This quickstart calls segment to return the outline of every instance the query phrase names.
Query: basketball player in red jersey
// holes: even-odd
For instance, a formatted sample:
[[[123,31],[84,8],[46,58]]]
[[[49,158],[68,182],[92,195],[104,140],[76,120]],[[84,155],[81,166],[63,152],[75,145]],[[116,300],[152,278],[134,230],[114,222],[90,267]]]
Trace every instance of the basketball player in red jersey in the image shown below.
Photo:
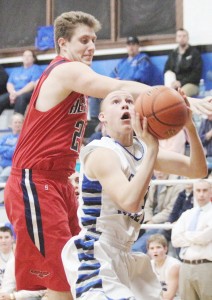
[[[141,92],[149,88],[148,86],[137,82],[121,81],[97,74],[90,67],[95,49],[96,33],[101,27],[100,23],[91,15],[81,12],[69,12],[61,15],[55,21],[55,42],[58,55],[50,64],[41,77],[33,94],[30,103],[29,108],[14,156],[12,171],[5,190],[5,203],[8,216],[14,226],[17,237],[16,256],[16,270],[17,290],[26,289],[31,290],[48,288],[48,300],[68,300],[72,299],[69,286],[62,266],[61,251],[67,241],[79,232],[77,216],[77,204],[74,189],[69,182],[68,178],[74,171],[86,124],[87,108],[87,100],[84,95],[92,96],[98,98],[103,98],[109,93],[116,90],[127,90],[136,98]],[[189,99],[193,108],[207,113],[211,110],[209,102]]]

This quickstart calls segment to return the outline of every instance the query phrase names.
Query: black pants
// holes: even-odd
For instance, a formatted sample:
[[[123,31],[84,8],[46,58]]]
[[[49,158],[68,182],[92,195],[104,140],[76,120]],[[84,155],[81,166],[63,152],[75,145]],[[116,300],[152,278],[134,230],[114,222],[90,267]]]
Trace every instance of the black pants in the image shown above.
[[[32,91],[23,94],[17,97],[14,104],[10,104],[9,93],[6,93],[0,96],[0,114],[2,113],[4,109],[14,109],[14,111],[20,113],[24,115],[26,108],[30,100],[32,93]]]

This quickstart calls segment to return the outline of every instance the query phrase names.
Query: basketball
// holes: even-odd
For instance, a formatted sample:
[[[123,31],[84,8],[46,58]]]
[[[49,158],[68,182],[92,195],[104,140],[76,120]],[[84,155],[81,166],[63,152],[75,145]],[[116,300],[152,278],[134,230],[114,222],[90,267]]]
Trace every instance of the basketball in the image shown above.
[[[135,109],[140,115],[142,123],[143,117],[146,117],[148,122],[148,129],[150,133],[159,139],[167,139],[177,134],[184,126],[187,120],[188,116],[188,109],[184,99],[176,90],[163,86],[154,86],[144,93],[139,95],[135,102]]]

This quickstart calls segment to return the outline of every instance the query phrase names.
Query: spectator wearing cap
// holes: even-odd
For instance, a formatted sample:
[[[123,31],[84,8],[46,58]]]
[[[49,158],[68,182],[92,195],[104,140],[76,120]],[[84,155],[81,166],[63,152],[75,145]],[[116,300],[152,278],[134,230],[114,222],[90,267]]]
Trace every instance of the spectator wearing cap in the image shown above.
[[[126,44],[127,52],[128,56],[124,58],[119,61],[117,65],[111,73],[110,76],[121,80],[130,80],[139,82],[151,85],[152,69],[152,65],[149,58],[147,54],[139,52],[139,43],[140,45],[138,38],[135,36],[129,36],[127,39]]]

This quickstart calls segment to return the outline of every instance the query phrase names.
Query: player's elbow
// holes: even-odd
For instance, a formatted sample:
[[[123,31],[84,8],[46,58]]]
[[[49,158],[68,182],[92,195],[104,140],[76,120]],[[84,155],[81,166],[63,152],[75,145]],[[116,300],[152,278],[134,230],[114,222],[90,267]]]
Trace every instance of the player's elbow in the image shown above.
[[[207,177],[208,171],[207,165],[205,164],[198,168],[195,168],[195,170],[193,170],[193,173],[192,171],[189,177],[195,179],[203,178]]]

